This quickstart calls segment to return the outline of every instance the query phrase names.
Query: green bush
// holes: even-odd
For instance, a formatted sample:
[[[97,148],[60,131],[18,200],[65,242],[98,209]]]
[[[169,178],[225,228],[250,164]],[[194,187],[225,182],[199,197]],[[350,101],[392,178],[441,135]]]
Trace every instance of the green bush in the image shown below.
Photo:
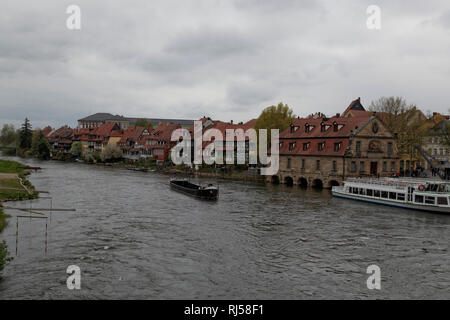
[[[0,272],[3,270],[7,262],[11,261],[12,259],[13,258],[9,257],[9,252],[5,241],[1,241],[3,242],[0,242]]]

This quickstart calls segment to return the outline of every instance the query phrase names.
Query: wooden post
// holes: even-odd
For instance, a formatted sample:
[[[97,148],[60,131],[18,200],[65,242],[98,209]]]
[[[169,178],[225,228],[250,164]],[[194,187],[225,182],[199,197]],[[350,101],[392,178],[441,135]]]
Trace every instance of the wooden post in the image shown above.
[[[19,228],[18,230],[19,226],[18,217],[16,217],[16,257],[18,253],[18,232]]]
[[[47,248],[48,244],[48,224],[46,219],[46,223],[45,238],[45,254],[47,257],[47,252],[48,252]]]

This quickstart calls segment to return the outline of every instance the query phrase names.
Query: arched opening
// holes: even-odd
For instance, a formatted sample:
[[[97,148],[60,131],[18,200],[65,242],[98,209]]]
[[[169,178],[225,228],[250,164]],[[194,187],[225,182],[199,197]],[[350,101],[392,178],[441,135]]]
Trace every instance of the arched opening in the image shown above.
[[[308,182],[306,178],[302,177],[300,178],[299,178],[298,182],[299,186],[303,188],[307,188],[308,184]]]
[[[287,186],[293,186],[294,182],[292,177],[286,176],[288,177],[285,177],[284,181]]]
[[[273,175],[275,176],[271,176],[273,177],[271,178],[272,184],[279,184],[280,182],[279,177],[277,175]]]
[[[339,186],[340,185],[338,181],[334,180],[331,180],[329,183],[329,188],[331,188],[335,186]]]
[[[322,180],[318,179],[314,179],[316,180],[313,180],[312,185],[313,188],[321,189],[323,188],[323,184]]]

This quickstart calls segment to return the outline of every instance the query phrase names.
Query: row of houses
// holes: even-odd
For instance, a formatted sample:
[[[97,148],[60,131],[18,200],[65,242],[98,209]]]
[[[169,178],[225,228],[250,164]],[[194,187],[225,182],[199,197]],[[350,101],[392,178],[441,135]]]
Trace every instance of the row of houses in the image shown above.
[[[100,153],[109,145],[114,145],[120,147],[125,158],[135,159],[144,158],[153,158],[162,162],[168,160],[171,149],[178,141],[171,141],[172,132],[177,129],[186,128],[193,139],[194,135],[194,128],[192,120],[187,120],[172,122],[171,120],[161,121],[154,127],[141,127],[107,120],[102,123],[93,122],[88,125],[79,119],[79,127],[74,129],[65,126],[55,130],[50,127],[44,128],[44,133],[49,142],[53,154],[57,153],[69,156],[73,142],[80,142],[82,146],[82,150]],[[249,121],[245,123],[224,122],[205,117],[198,120],[202,123],[202,134],[209,129],[215,129],[221,132],[225,139],[227,129],[241,129],[245,131],[254,127],[255,119]],[[203,143],[203,150],[209,143]],[[223,140],[224,150],[227,148]]]
[[[366,110],[358,98],[350,103],[343,113],[328,117],[319,112],[304,118],[295,118],[289,127],[280,133],[279,149],[280,163],[278,174],[267,178],[269,182],[330,187],[341,183],[348,177],[375,176],[390,176],[414,169],[414,161],[404,161],[397,145],[397,133],[391,132],[377,114]],[[73,142],[80,142],[84,151],[101,152],[108,145],[118,145],[123,152],[124,157],[134,159],[150,157],[162,162],[167,161],[171,150],[177,142],[171,141],[172,131],[181,128],[187,129],[193,140],[194,134],[193,120],[181,120],[159,119],[158,123],[151,127],[141,127],[134,125],[128,118],[101,113],[78,120],[78,128],[74,129],[63,127],[56,130],[45,128],[45,132],[54,152],[69,154]],[[256,118],[244,123],[225,122],[202,116],[202,135],[209,129],[215,129],[221,133],[223,140],[227,140],[227,129],[235,130],[240,129],[244,131],[255,127]],[[231,148],[236,149],[238,137],[234,137],[232,142],[214,140],[219,151],[225,151]],[[201,152],[208,146],[212,142],[203,142]],[[248,136],[244,136],[248,152]],[[248,153],[244,163],[248,163]]]

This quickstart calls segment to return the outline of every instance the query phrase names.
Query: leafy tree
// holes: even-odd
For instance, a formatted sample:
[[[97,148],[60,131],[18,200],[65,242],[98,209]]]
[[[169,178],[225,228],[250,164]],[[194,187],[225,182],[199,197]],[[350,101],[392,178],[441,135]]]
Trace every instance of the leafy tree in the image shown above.
[[[22,126],[20,131],[19,142],[19,147],[24,150],[27,150],[31,148],[32,142],[32,130],[31,132],[32,127],[28,119],[26,118],[23,125]]]
[[[11,124],[5,124],[2,129],[0,133],[0,145],[7,146],[12,146],[16,143],[17,135],[14,126]]]
[[[123,155],[122,152],[122,151],[118,145],[110,144],[108,144],[102,151],[100,155],[101,160],[104,162],[112,161],[121,159]]]
[[[70,151],[70,153],[75,156],[80,156],[82,153],[82,146],[81,142],[73,142]]]
[[[268,129],[267,134],[268,143],[268,147],[270,147],[271,135],[271,129],[279,129],[280,133],[292,124],[292,121],[295,116],[292,111],[287,104],[280,103],[276,106],[271,106],[264,109],[261,114],[258,118],[255,124],[255,129],[259,132],[260,129]]]
[[[146,119],[145,118],[141,118],[137,120],[135,124],[136,127],[148,127],[152,128],[152,123]]]
[[[40,159],[44,159],[45,160],[50,158],[50,147],[48,142],[42,130],[38,129],[33,132],[32,137],[32,144],[31,148],[32,154]]]

